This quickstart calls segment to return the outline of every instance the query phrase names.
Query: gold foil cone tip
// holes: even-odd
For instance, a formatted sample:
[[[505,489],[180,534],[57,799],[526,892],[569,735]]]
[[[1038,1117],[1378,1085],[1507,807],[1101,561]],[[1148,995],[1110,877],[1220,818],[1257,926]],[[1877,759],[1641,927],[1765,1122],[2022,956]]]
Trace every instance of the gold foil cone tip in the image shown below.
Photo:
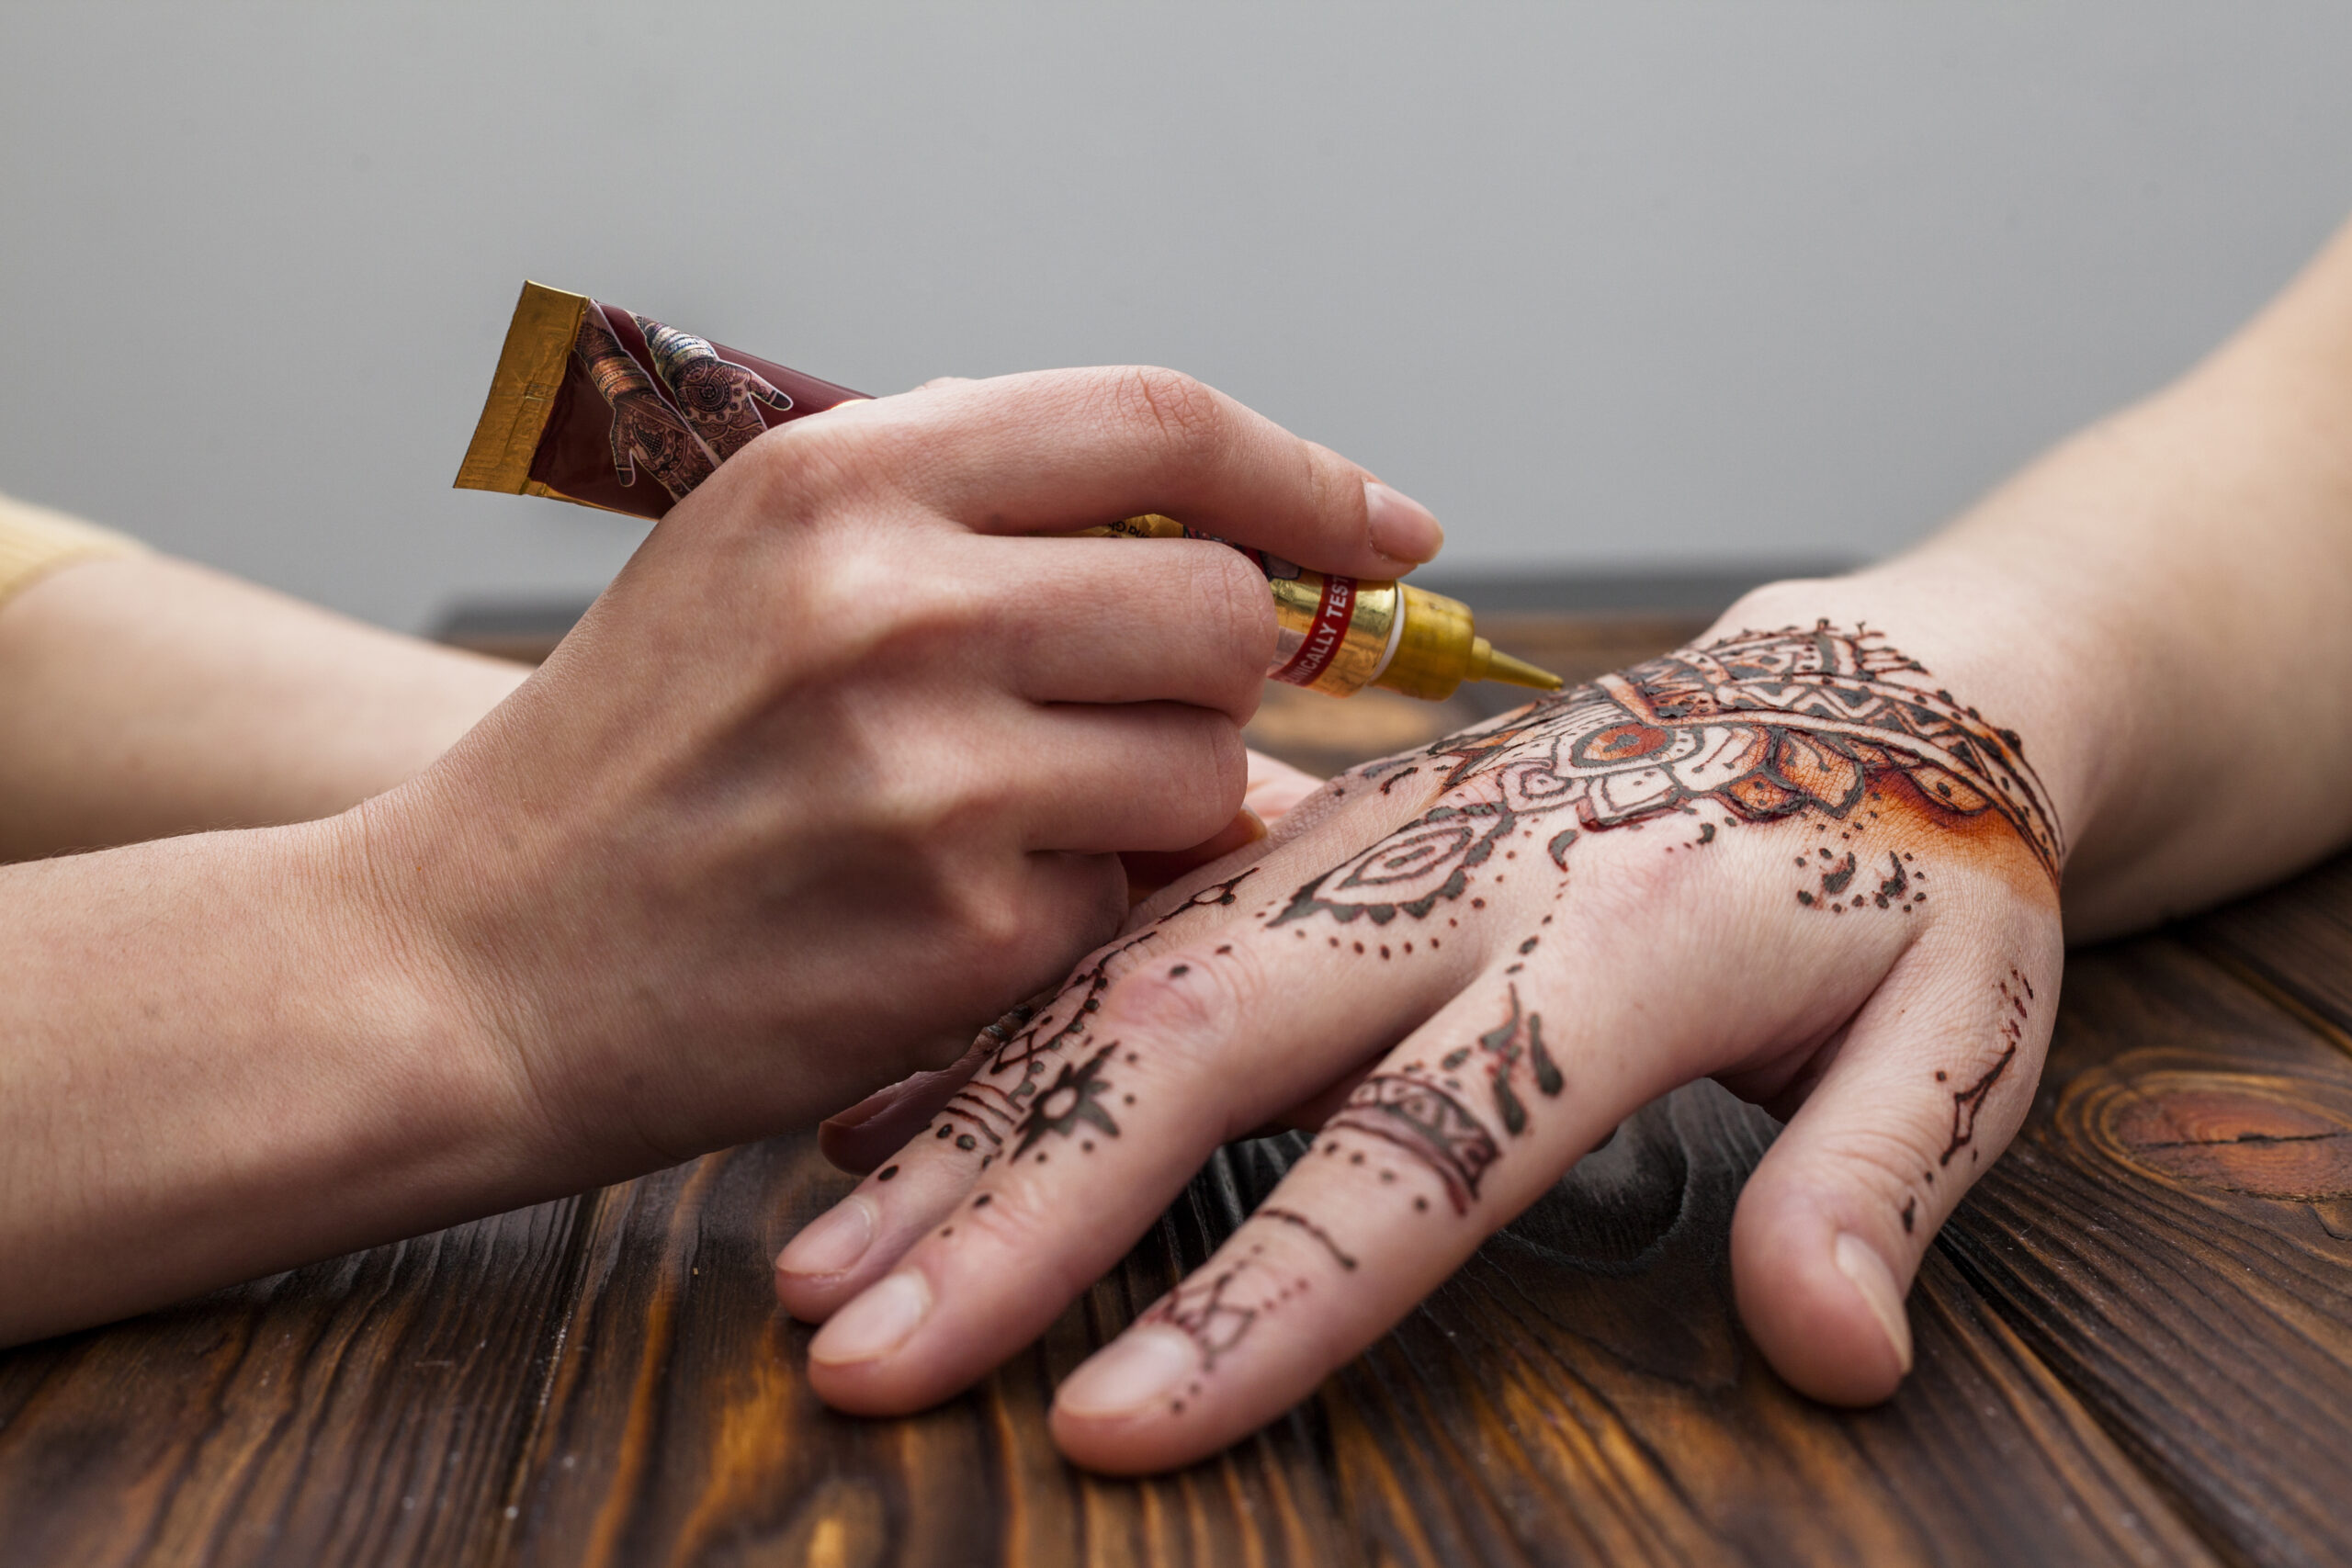
[[[1486,654],[1486,667],[1476,678],[1546,691],[1558,691],[1564,686],[1563,678],[1495,649],[1483,637],[1478,639],[1479,649]]]

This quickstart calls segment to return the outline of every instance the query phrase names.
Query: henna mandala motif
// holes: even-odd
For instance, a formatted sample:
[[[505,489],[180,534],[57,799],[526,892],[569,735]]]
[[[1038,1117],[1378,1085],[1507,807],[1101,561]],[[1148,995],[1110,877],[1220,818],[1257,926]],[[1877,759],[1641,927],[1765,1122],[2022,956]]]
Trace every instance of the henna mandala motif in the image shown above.
[[[722,358],[710,343],[641,315],[632,316],[647,340],[658,376],[673,395],[678,408],[717,461],[725,461],[767,428],[756,404],[782,412],[792,408],[792,400],[751,368]]]
[[[681,499],[711,475],[714,466],[707,450],[663,399],[653,381],[616,339],[597,306],[592,302],[583,311],[573,347],[601,396],[614,412],[609,439],[616,474],[623,485],[634,485],[639,463],[648,468],[674,500]]]
[[[1826,624],[1742,635],[1666,656],[1521,710],[1488,728],[1442,739],[1419,755],[1451,763],[1439,785],[1447,799],[1394,835],[1298,889],[1270,925],[1326,914],[1341,922],[1427,917],[1440,902],[1457,899],[1504,839],[1528,818],[1568,812],[1573,823],[1549,836],[1548,850],[1561,868],[1578,832],[1621,828],[1713,802],[1739,821],[1762,822],[1809,813],[1844,820],[1862,807],[1874,783],[1905,784],[1928,809],[1955,818],[1994,813],[2006,819],[2054,882],[2064,849],[2043,789],[2014,733],[1995,728],[1929,682],[1923,668],[1865,629],[1840,632]],[[1892,900],[1905,877],[1897,866],[1881,888]]]

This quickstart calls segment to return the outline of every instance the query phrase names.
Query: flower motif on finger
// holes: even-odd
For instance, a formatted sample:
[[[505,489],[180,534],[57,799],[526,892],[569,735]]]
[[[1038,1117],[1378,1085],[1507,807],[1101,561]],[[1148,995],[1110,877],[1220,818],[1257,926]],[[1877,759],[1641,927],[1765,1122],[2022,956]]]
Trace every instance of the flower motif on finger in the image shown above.
[[[1110,1086],[1101,1077],[1101,1068],[1119,1044],[1114,1039],[1081,1064],[1063,1063],[1057,1078],[1035,1096],[1019,1130],[1019,1141],[1012,1154],[1016,1159],[1049,1133],[1067,1138],[1074,1136],[1081,1125],[1091,1126],[1107,1136],[1118,1136],[1119,1125],[1101,1102],[1101,1097]]]

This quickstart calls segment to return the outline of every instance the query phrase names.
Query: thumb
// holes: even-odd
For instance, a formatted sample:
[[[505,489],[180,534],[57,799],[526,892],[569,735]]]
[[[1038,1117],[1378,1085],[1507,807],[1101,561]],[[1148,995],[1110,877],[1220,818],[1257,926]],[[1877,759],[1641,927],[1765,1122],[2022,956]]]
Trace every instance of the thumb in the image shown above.
[[[1748,1180],[1734,1219],[1732,1245],[1736,1296],[1743,1324],[1776,1370],[1797,1390],[1834,1404],[1869,1404],[1891,1396],[1912,1365],[1912,1340],[1903,1301],[1935,1232],[2015,1134],[2030,1104],[2051,1032],[2062,953],[2053,930],[2026,962],[1989,959],[1973,939],[1964,956],[1929,940],[1912,947],[1851,1023],[1804,1102]]]

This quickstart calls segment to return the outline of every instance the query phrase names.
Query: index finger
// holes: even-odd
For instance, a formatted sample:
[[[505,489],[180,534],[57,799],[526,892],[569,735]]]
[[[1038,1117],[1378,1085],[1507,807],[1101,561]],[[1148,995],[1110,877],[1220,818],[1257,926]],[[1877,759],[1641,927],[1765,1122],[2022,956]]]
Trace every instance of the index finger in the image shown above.
[[[851,405],[781,428],[766,449],[840,479],[879,471],[896,487],[974,529],[991,534],[1057,534],[1157,511],[1200,530],[1278,554],[1317,570],[1391,578],[1435,556],[1443,532],[1430,513],[1337,453],[1295,434],[1188,375],[1147,366],[1042,371],[941,385]]]

